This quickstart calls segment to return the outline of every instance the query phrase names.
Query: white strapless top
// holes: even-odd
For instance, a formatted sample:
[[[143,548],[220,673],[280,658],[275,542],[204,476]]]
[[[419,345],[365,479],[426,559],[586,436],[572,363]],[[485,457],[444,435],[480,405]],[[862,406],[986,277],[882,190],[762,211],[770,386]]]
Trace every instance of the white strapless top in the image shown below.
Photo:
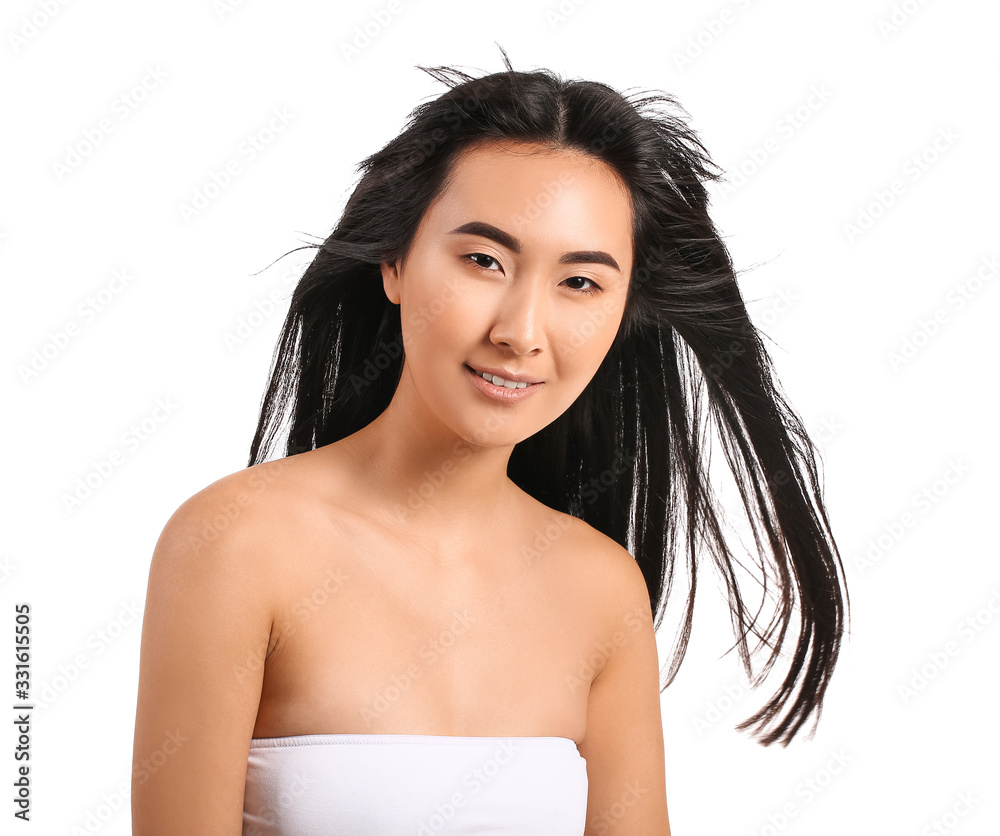
[[[562,737],[474,737],[398,734],[306,734],[293,736],[251,739],[243,813],[243,836],[439,836],[519,834],[523,836],[583,836],[588,796],[586,762],[571,739]]]

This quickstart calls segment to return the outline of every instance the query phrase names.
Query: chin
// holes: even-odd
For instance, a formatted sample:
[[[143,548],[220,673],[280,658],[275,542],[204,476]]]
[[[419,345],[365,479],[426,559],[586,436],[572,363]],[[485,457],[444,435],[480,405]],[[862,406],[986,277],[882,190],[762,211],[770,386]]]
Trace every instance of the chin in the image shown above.
[[[487,415],[481,423],[462,427],[458,434],[470,445],[485,448],[495,448],[512,447],[530,437],[540,430],[543,425],[526,421],[522,416],[510,417],[495,412]]]

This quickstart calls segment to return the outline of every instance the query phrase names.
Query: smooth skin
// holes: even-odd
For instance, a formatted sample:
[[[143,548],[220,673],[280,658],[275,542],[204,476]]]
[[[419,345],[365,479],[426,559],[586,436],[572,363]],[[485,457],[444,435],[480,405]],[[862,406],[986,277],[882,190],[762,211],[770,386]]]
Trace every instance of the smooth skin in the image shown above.
[[[406,259],[381,265],[384,293],[401,308],[405,360],[399,385],[390,406],[367,427],[332,445],[239,471],[207,487],[181,505],[167,523],[153,553],[143,623],[132,793],[133,834],[240,834],[250,739],[298,734],[378,733],[480,736],[561,736],[574,740],[587,763],[589,787],[586,835],[669,836],[657,652],[648,595],[638,566],[627,551],[580,520],[545,507],[511,483],[505,472],[513,446],[562,415],[593,377],[621,324],[632,263],[631,212],[627,190],[609,167],[584,153],[506,142],[481,144],[463,152],[446,187],[426,211]],[[530,398],[510,405],[491,400],[476,388],[467,364],[511,368],[542,382]],[[600,251],[609,258],[564,263],[564,253]],[[453,232],[475,220],[507,234],[487,230]],[[410,686],[388,692],[386,685],[408,674]]]

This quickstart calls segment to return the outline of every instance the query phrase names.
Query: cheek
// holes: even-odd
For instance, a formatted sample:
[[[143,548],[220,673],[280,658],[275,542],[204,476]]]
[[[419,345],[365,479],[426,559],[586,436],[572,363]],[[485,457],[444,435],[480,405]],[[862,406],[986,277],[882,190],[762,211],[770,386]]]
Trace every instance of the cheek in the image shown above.
[[[486,306],[477,303],[474,294],[465,293],[458,282],[445,282],[435,286],[420,287],[418,292],[411,292],[405,299],[401,315],[407,318],[404,323],[404,336],[408,336],[407,343],[410,351],[429,355],[456,350],[463,351],[489,317]]]

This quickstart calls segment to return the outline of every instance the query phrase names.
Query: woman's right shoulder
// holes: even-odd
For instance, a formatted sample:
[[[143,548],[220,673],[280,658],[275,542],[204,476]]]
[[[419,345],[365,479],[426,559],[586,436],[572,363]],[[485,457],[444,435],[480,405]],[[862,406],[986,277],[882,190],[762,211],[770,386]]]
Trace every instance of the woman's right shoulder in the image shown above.
[[[225,476],[189,497],[171,514],[153,550],[143,611],[134,753],[132,807],[136,833],[238,833],[247,766],[247,754],[262,694],[264,664],[279,638],[274,626],[281,598],[282,558],[289,548],[281,539],[296,522],[283,517],[290,507],[303,504],[295,498],[295,465],[280,459]],[[185,743],[160,764],[155,759],[161,750],[164,729],[179,729]],[[153,777],[146,768],[151,759],[156,766]]]
[[[179,553],[195,559],[235,549],[245,554],[264,552],[269,544],[280,540],[282,534],[302,512],[302,492],[300,469],[293,456],[254,465],[224,476],[191,495],[174,510],[164,526],[156,546],[157,552]]]

